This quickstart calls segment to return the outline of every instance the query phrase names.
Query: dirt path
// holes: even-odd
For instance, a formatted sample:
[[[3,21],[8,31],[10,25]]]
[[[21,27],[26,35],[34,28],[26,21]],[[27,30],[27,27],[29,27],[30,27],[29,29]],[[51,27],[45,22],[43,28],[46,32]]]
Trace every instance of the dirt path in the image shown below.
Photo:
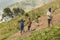
[[[28,32],[25,33],[21,36],[20,31],[18,32],[6,39],[4,40],[14,40],[19,37],[21,37],[25,36],[23,37],[30,35],[32,32],[36,30],[37,30],[45,28],[48,26],[47,21],[47,17],[45,15],[43,16],[40,18],[39,17],[40,22],[39,20],[40,24],[40,26],[39,27],[35,26],[38,24],[35,22],[33,22],[31,29],[32,31]],[[59,11],[56,11],[54,15],[53,16],[53,25],[59,24],[60,23],[60,19],[58,18],[60,18],[60,14]],[[26,27],[25,30],[27,29]],[[35,30],[33,30],[33,29],[34,29]],[[27,34],[28,34],[28,35],[27,35]]]

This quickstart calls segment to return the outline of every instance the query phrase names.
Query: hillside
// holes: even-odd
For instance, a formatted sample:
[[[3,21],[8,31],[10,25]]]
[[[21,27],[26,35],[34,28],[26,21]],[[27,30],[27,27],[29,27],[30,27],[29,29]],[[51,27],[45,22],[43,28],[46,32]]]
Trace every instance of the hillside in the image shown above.
[[[20,2],[18,2],[7,7],[10,7],[12,10],[14,7],[18,7],[23,9],[27,12],[33,9],[35,9],[41,6],[43,6],[43,5],[48,3],[52,1],[50,0],[44,0],[46,1],[42,0],[24,0]]]
[[[27,32],[24,32],[22,36],[20,32],[20,31],[6,39],[7,40],[15,40],[19,38],[19,37],[25,39],[23,38],[30,36],[28,35],[33,35],[31,34],[35,32],[33,31],[40,30],[41,30],[48,27],[49,28],[47,24],[47,16],[44,16],[43,14],[43,16],[39,18],[39,22],[40,26],[38,27],[36,23],[37,22],[32,22],[32,24],[31,31]],[[53,27],[59,24],[60,24],[60,18],[59,20],[60,16],[60,12],[59,14],[60,10],[59,8],[58,11],[57,9],[53,15],[53,25],[50,26]],[[25,31],[27,31],[27,27],[25,27]],[[57,14],[56,15],[56,13],[57,13]],[[21,40],[22,40],[22,39],[21,38]]]
[[[26,37],[21,37],[23,38],[19,37],[15,40],[60,40],[60,24],[58,25],[57,25],[53,27],[40,30],[37,30],[32,33],[33,34]]]
[[[4,40],[8,38],[19,31],[19,27],[18,20],[21,20],[19,19],[24,18],[24,16],[16,16],[15,18],[8,22],[7,22],[0,24],[0,40]],[[52,7],[54,11],[55,8],[56,10],[55,11],[57,10],[57,12],[54,13],[56,14],[60,12],[60,9],[59,12],[57,9],[59,9],[60,7],[60,1],[58,0],[57,0],[53,2],[45,5],[42,7],[40,7],[31,11],[28,12],[28,13],[32,19],[32,20],[35,19],[36,14],[37,15],[42,15],[40,16],[45,15],[46,12],[49,7]],[[57,17],[57,16],[56,15],[56,17]],[[56,19],[56,21],[57,21],[57,20]]]

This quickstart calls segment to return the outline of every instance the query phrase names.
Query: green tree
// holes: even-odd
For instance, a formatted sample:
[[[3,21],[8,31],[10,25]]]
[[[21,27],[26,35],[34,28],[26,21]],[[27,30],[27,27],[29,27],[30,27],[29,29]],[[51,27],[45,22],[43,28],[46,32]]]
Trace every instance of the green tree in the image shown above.
[[[12,10],[11,12],[10,8],[6,8],[2,11],[4,12],[3,17],[7,16],[12,17],[13,17]]]
[[[25,17],[29,17],[29,14],[27,13],[25,13]]]
[[[23,9],[20,9],[20,13],[23,15],[25,12]]]
[[[20,13],[20,9],[18,8],[13,8],[13,11],[15,16],[19,14]]]

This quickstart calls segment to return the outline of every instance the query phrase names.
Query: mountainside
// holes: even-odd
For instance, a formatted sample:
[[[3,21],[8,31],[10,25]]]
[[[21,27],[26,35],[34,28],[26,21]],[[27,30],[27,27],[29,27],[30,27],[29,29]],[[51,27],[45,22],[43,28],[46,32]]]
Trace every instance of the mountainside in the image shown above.
[[[17,1],[13,0],[0,0],[0,10],[4,10],[2,9],[8,6],[17,2],[23,1],[21,0],[15,0]]]
[[[21,33],[17,31],[20,31],[20,27],[18,22],[21,18],[24,18],[25,16],[18,16],[7,22],[5,22],[0,24],[0,40],[5,40],[5,39],[8,39],[11,40],[12,39],[14,40],[15,38],[17,38],[17,40],[20,40],[20,38],[19,37],[20,35],[19,34]],[[57,0],[53,2],[38,8],[30,11],[28,13],[32,19],[35,19],[35,15],[37,16],[37,15],[40,15],[43,16],[44,14],[46,14],[47,10],[50,6],[52,9],[56,9],[55,11],[57,11],[55,12],[55,15],[54,14],[55,18],[54,19],[55,20],[54,23],[56,23],[55,25],[59,22],[60,23],[60,19],[59,18],[60,18],[60,0]],[[45,16],[42,18],[43,19],[42,22],[44,22],[45,24],[41,26],[40,28],[42,27],[42,28],[46,26],[47,27],[47,25],[45,25],[46,24]],[[57,30],[58,31],[57,35],[59,35],[60,33],[59,32],[60,31],[60,28],[59,27],[60,27],[60,24]],[[33,36],[33,34],[32,35],[33,37],[29,37],[29,39],[28,40],[31,38],[36,38],[37,36],[40,38],[40,36],[37,35],[37,36]],[[57,16],[55,16],[56,14],[59,14]],[[50,37],[53,37],[49,35],[49,36],[46,37],[49,37],[50,36]],[[40,35],[40,33],[39,33],[40,31],[38,33]],[[55,31],[54,33],[57,32]],[[57,21],[56,19],[58,19]],[[17,33],[17,35],[15,35]],[[42,35],[46,33],[44,33]],[[57,9],[59,9],[57,10]],[[37,13],[35,14],[35,13]],[[57,18],[55,19],[55,18]],[[47,31],[49,31],[47,30]],[[35,35],[35,33],[34,34]],[[12,5],[13,6],[13,5]],[[37,14],[37,15],[36,14]],[[41,22],[41,21],[40,21]],[[57,22],[57,23],[56,23]],[[43,26],[43,27],[42,27]],[[55,29],[54,29],[55,30]],[[59,31],[58,30],[59,30]],[[49,33],[48,33],[49,34]],[[29,36],[29,35],[28,35]],[[45,37],[44,37],[45,38]],[[46,39],[45,40],[46,40]]]
[[[8,0],[6,1],[5,2],[2,0],[2,3],[5,4],[5,7],[6,7],[6,5],[9,5],[7,7],[9,7],[12,11],[14,10],[12,10],[13,8],[18,7],[21,8],[25,10],[25,12],[27,12],[42,6],[50,2],[52,2],[51,0],[23,0],[21,1],[19,0],[19,3],[18,0],[17,0],[17,2],[13,0],[12,0],[12,2]],[[0,16],[0,18],[2,18],[2,16]],[[7,4],[8,1],[9,3]],[[0,21],[2,23],[2,22]],[[3,2],[4,2],[4,3]],[[11,3],[10,2],[11,2]],[[16,2],[16,3],[15,2]],[[14,3],[14,4],[13,4]],[[2,4],[1,4],[2,5]],[[3,5],[4,6],[4,5]],[[1,14],[1,13],[0,13]],[[5,19],[4,19],[5,20]]]
[[[33,34],[26,37],[22,38],[24,37],[20,38],[22,37],[19,37],[15,40],[60,40],[60,25],[56,25],[56,26],[49,28],[44,29],[35,31],[32,33]]]
[[[23,9],[27,12],[31,10],[39,7],[52,1],[50,0],[24,0],[19,2],[18,2],[12,5],[8,6],[9,7],[12,9],[15,7],[18,7]]]

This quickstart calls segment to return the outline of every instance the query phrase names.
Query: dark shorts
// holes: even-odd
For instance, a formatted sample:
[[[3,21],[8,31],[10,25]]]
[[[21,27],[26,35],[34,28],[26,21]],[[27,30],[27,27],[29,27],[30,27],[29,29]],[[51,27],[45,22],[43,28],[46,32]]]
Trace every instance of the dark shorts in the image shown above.
[[[48,19],[48,24],[50,24],[52,19]]]
[[[32,26],[28,26],[28,30],[30,30],[30,27]]]

